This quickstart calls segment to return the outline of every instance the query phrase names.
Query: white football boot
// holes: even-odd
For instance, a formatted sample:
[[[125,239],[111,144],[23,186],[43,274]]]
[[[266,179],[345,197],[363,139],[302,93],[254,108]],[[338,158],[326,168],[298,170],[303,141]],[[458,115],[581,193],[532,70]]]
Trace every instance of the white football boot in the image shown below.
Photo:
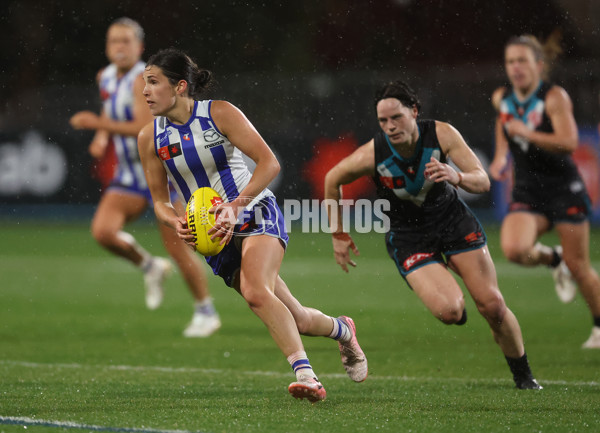
[[[557,246],[554,248],[561,257],[561,261],[557,267],[552,270],[552,274],[555,284],[555,290],[559,299],[564,303],[570,303],[575,299],[577,291],[577,285],[568,267],[562,258],[562,246]]]
[[[586,342],[583,343],[582,348],[591,349],[600,349],[600,327],[594,325],[591,335]]]
[[[184,337],[197,337],[201,338],[210,336],[214,333],[221,327],[221,323],[219,315],[217,313],[210,315],[199,313],[194,313],[191,323],[188,326],[183,332]]]
[[[344,316],[337,317],[346,324],[349,328],[352,336],[350,340],[344,343],[338,342],[342,363],[349,377],[356,382],[362,382],[367,378],[368,372],[368,368],[367,359],[358,342],[356,336],[356,327],[354,321],[350,317]]]
[[[308,376],[302,376],[297,379],[297,381],[290,384],[288,388],[289,393],[295,398],[301,400],[305,398],[312,403],[327,399],[326,398],[326,392],[323,386],[316,377]]]
[[[155,310],[162,304],[164,293],[163,283],[166,277],[170,275],[172,271],[172,265],[169,260],[159,257],[153,257],[150,267],[144,274],[144,279],[146,291],[145,298],[147,308],[151,310]]]

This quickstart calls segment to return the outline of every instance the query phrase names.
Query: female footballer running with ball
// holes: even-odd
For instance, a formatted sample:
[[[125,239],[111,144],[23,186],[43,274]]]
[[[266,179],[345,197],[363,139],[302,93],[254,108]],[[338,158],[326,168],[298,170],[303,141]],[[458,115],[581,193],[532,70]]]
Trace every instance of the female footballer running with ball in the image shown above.
[[[241,111],[226,101],[201,100],[202,92],[212,81],[211,73],[198,67],[185,53],[175,49],[161,50],[150,58],[143,75],[146,85],[143,92],[151,111],[157,118],[142,129],[138,141],[139,151],[154,203],[155,212],[159,221],[177,231],[181,239],[189,242],[193,239],[184,216],[178,213],[171,204],[167,185],[170,178],[183,199],[187,201],[195,190],[201,187],[212,187],[226,202],[220,206],[221,214],[246,215],[238,224],[226,218],[217,218],[216,225],[209,234],[222,238],[227,245],[219,254],[206,258],[213,271],[243,296],[251,309],[263,322],[296,374],[296,380],[287,388],[295,398],[306,398],[313,402],[325,399],[326,393],[309,362],[299,335],[326,336],[338,341],[344,367],[352,380],[360,382],[367,378],[367,361],[357,341],[354,323],[349,317],[332,318],[314,309],[302,306],[293,296],[278,274],[288,240],[283,217],[274,197],[267,187],[279,171],[279,163],[269,147]],[[242,152],[256,163],[254,174],[250,173],[242,158]],[[253,219],[254,211],[261,206],[262,220]]]

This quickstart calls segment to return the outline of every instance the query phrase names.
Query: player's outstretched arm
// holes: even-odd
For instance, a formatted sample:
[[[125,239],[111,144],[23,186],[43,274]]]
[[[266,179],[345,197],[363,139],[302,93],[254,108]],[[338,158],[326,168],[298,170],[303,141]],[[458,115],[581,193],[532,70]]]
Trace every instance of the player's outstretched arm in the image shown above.
[[[348,273],[348,265],[356,267],[356,263],[350,258],[350,248],[355,255],[359,255],[359,251],[353,241],[349,234],[344,232],[342,221],[342,212],[340,204],[342,197],[342,185],[348,184],[361,177],[367,175],[372,174],[374,170],[374,141],[372,140],[341,161],[328,172],[325,178],[325,199],[326,201],[335,259],[344,271]]]
[[[134,98],[133,111],[133,117],[131,121],[124,121],[114,120],[105,115],[99,115],[91,111],[81,111],[72,116],[70,120],[71,126],[75,129],[98,130],[104,130],[111,134],[116,134],[133,137],[137,136],[143,126],[147,124],[153,117],[150,111],[143,95],[144,81],[141,74],[134,80],[133,93]]]
[[[508,142],[504,134],[503,126],[500,117],[500,106],[502,98],[505,93],[506,89],[503,87],[496,89],[492,96],[492,102],[497,114],[495,121],[495,148],[494,157],[489,167],[490,176],[497,181],[503,181],[508,179],[509,175],[508,165],[509,163],[509,147]]]

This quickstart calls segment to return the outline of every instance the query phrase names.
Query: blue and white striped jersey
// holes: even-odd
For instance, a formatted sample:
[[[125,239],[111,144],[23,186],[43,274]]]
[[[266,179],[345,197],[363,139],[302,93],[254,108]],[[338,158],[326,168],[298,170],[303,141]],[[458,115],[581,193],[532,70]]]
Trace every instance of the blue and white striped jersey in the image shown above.
[[[155,151],[162,161],[171,182],[175,187],[180,196],[187,202],[194,191],[201,187],[210,187],[217,191],[226,203],[233,201],[247,185],[252,175],[243,159],[242,152],[236,147],[221,133],[211,117],[210,108],[213,100],[195,101],[192,117],[183,125],[177,125],[170,122],[164,117],[156,117],[154,125],[154,134]],[[270,190],[265,189],[255,201],[272,194]]]
[[[116,121],[133,121],[133,111],[134,99],[133,88],[136,78],[144,71],[145,63],[140,61],[122,77],[118,78],[116,65],[112,64],[105,68],[101,74],[99,83],[104,113],[110,118]],[[137,149],[137,136],[124,136],[117,134],[112,134],[116,154],[118,163],[112,183],[142,192],[147,191],[147,185]]]

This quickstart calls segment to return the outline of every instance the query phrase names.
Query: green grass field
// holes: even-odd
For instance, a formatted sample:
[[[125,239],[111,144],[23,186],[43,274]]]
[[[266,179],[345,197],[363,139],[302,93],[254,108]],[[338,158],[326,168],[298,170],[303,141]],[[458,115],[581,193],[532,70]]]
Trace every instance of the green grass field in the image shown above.
[[[192,301],[179,274],[168,280],[165,303],[157,312],[145,309],[141,275],[134,267],[106,253],[93,242],[85,225],[4,225],[0,227],[0,433],[76,431],[153,432],[172,430],[208,432],[600,432],[600,352],[579,349],[591,331],[591,317],[581,297],[568,306],[558,302],[550,274],[545,268],[527,269],[508,264],[500,255],[497,231],[488,227],[489,240],[505,299],[520,321],[532,369],[545,390],[539,391],[516,391],[504,359],[484,321],[468,297],[469,322],[463,327],[445,326],[432,317],[403,282],[385,251],[382,235],[355,235],[361,253],[357,267],[347,276],[334,264],[328,235],[307,235],[293,231],[281,274],[300,301],[332,315],[349,314],[357,323],[359,340],[369,359],[370,377],[362,384],[353,383],[344,375],[335,341],[304,337],[307,352],[329,395],[326,401],[314,405],[291,398],[286,390],[294,375],[259,320],[240,297],[211,274],[210,285],[224,327],[209,339],[186,339],[181,334],[192,314]],[[132,225],[131,232],[154,253],[163,251],[153,225]],[[600,270],[600,231],[594,231],[592,243],[594,266]]]

